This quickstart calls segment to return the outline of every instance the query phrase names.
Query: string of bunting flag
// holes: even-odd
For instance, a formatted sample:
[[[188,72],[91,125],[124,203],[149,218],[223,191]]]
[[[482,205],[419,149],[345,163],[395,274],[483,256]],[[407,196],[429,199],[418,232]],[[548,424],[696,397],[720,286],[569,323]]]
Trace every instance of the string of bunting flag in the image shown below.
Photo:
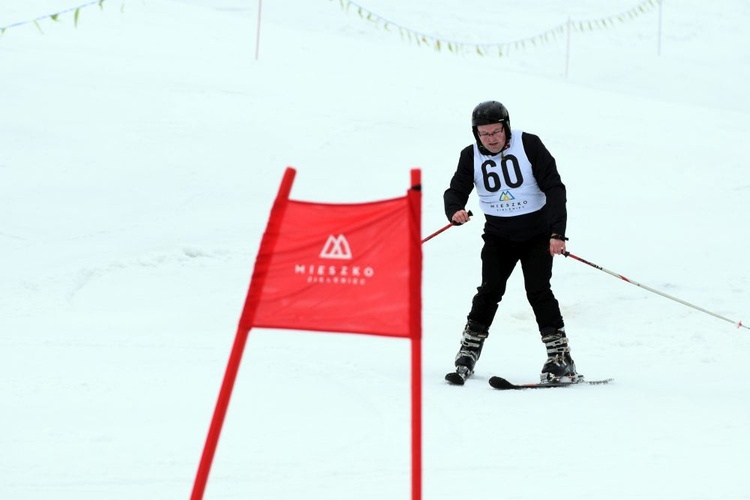
[[[530,37],[505,42],[485,43],[470,42],[453,40],[421,32],[402,25],[380,15],[351,0],[338,0],[341,6],[347,13],[355,9],[359,17],[388,31],[397,31],[403,39],[421,46],[431,47],[438,51],[446,50],[453,53],[460,53],[473,52],[481,56],[495,53],[499,56],[507,55],[513,50],[524,49],[530,46],[538,46],[567,35],[570,31],[585,32],[612,27],[618,24],[627,22],[648,12],[664,0],[644,0],[639,4],[621,13],[597,19],[570,20],[543,32]]]
[[[95,5],[98,5],[102,11],[105,0],[94,0],[87,3],[74,7],[69,8],[55,13],[42,16],[29,20],[17,22],[9,25],[0,27],[0,35],[4,34],[6,30],[30,24],[34,24],[39,31],[43,33],[40,23],[49,19],[56,22],[58,21],[61,15],[73,12],[73,16],[74,26],[77,27],[81,9]]]

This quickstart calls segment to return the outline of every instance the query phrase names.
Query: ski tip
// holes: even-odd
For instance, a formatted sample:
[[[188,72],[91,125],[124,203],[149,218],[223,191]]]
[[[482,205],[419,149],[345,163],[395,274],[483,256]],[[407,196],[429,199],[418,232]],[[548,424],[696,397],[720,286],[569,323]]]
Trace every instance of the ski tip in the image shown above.
[[[462,386],[465,382],[465,380],[459,373],[455,372],[451,372],[445,375],[445,379],[449,384]]]
[[[494,388],[502,390],[515,388],[516,386],[507,380],[501,377],[494,376],[489,379],[489,385]]]

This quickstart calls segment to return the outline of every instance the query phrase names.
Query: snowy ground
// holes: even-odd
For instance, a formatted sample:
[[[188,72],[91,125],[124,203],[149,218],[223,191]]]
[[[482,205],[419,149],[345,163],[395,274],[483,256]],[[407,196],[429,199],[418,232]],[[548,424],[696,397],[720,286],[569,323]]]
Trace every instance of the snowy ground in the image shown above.
[[[102,7],[83,8],[76,29],[71,15],[14,28],[0,34],[0,263],[0,429],[0,498],[13,500],[188,499],[265,222],[286,165],[299,169],[291,197],[310,201],[359,202],[403,195],[413,166],[423,168],[423,234],[443,227],[442,197],[462,147],[471,142],[469,115],[476,102],[496,98],[509,106],[513,127],[539,134],[556,158],[569,194],[570,252],[731,319],[750,321],[748,132],[750,63],[750,6],[742,0],[664,2],[661,53],[657,56],[658,8],[611,28],[572,35],[567,78],[565,39],[498,57],[450,54],[411,44],[331,0],[263,2],[259,60],[254,60],[257,3],[234,0],[108,0]],[[590,378],[615,377],[614,386],[499,394],[485,383],[495,373],[520,382],[534,380],[545,358],[518,275],[513,277],[474,379],[461,389],[444,384],[478,278],[481,220],[466,226],[452,229],[424,245],[424,499],[532,500],[552,496],[587,499],[750,500],[746,461],[750,440],[750,382],[745,375],[750,332],[627,284],[571,259],[557,258],[553,285],[563,310],[577,365]],[[407,340],[253,329],[206,493],[206,499],[409,499],[409,346]],[[366,8],[414,30],[466,42],[499,42],[532,36],[569,19],[598,19],[631,9],[636,0],[497,1],[360,0]],[[0,27],[79,5],[68,0],[6,0],[0,8]]]

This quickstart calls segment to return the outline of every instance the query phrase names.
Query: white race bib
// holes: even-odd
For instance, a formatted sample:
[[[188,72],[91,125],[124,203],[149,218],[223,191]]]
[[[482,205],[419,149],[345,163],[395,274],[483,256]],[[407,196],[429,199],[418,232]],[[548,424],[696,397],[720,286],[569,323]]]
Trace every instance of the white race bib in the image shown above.
[[[522,140],[523,131],[513,130],[509,148],[504,151],[502,155],[483,155],[474,143],[474,180],[479,200],[480,207],[485,214],[500,217],[512,217],[532,213],[542,209],[546,203],[546,196],[540,189],[533,175],[531,164],[526,155]]]

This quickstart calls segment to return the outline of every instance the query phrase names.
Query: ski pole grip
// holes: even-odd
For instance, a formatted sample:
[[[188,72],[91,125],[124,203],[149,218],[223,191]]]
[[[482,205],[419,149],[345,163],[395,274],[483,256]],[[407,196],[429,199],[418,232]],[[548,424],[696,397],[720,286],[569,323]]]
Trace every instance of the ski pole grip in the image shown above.
[[[451,225],[458,226],[462,225],[463,223],[452,222]],[[473,216],[473,212],[471,210],[467,211],[467,213],[471,218]]]
[[[423,239],[421,241],[422,244],[438,235],[439,234],[454,226],[460,225],[462,225],[454,222],[449,222],[447,225]],[[467,211],[468,215],[471,216],[473,215],[471,211]]]

